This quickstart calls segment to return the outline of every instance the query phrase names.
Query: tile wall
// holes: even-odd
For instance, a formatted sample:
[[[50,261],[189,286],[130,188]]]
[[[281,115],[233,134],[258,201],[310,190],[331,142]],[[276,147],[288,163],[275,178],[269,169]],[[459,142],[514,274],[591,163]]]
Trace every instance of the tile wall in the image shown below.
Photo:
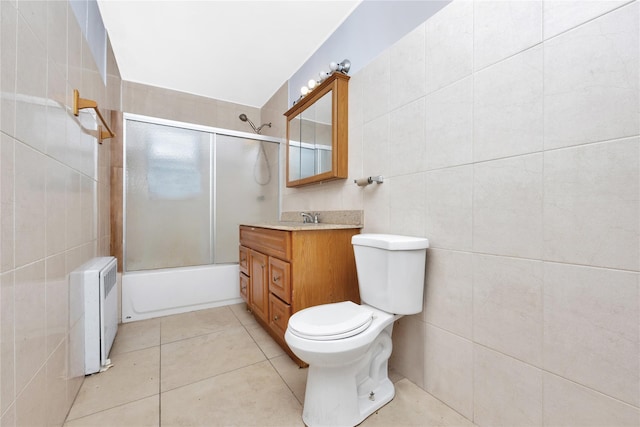
[[[68,274],[93,256],[109,255],[109,191],[110,140],[99,146],[95,137],[96,120],[86,112],[75,118],[71,112],[73,88],[79,89],[81,97],[96,100],[105,117],[120,106],[120,75],[109,47],[107,85],[102,81],[80,27],[67,1],[7,1],[0,1],[0,386],[0,425],[61,425],[84,378],[83,311],[74,309],[81,300],[78,290],[69,288]]]
[[[243,113],[258,127],[261,123],[261,109],[253,107],[157,87],[126,81],[123,83],[122,108],[124,112],[177,121],[251,133],[254,133],[249,124],[239,120],[239,115]],[[264,128],[263,134],[272,135],[269,128]]]
[[[374,60],[350,79],[349,180],[283,191],[283,211],[364,209],[365,232],[387,232],[429,237],[424,312],[399,321],[394,331],[393,367],[479,426],[514,425],[636,425],[640,424],[640,4],[636,1],[454,1]],[[385,183],[359,188],[351,180],[370,175],[385,175]]]

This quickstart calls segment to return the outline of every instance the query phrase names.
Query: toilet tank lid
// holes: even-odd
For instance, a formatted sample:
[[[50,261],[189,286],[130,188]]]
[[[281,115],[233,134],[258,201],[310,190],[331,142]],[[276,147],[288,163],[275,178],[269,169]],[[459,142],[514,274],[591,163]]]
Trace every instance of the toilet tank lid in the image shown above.
[[[414,250],[425,249],[429,247],[429,241],[425,238],[397,235],[384,234],[360,234],[352,236],[352,243],[353,245],[374,247],[389,250]]]

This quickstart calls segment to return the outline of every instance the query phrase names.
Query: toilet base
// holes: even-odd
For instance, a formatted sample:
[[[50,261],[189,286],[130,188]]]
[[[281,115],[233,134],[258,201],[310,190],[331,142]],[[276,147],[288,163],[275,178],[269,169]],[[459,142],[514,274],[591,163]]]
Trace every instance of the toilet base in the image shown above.
[[[388,378],[388,359],[391,353],[391,332],[392,324],[386,330],[382,331],[365,355],[352,363],[339,366],[325,366],[319,367],[311,364],[309,368],[303,412],[303,421],[308,427],[337,426],[355,426],[393,399],[395,395],[395,389],[393,384]]]

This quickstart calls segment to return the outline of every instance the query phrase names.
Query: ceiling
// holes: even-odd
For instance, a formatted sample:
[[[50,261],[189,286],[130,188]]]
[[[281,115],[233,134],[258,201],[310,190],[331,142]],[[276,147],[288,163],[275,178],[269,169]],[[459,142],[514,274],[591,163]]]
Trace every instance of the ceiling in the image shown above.
[[[269,99],[304,63],[323,43],[358,5],[361,0],[272,1],[168,0],[97,0],[123,80],[171,89],[255,107],[262,107]]]

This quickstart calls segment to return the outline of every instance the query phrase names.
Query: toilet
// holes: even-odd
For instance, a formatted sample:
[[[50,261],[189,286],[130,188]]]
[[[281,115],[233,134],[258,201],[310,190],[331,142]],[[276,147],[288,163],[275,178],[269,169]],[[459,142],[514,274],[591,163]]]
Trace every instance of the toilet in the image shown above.
[[[391,335],[394,322],[404,315],[416,314],[422,312],[426,253],[429,242],[424,238],[382,234],[360,234],[352,237],[361,299],[361,305],[349,301],[310,307],[294,314],[290,317],[285,335],[286,342],[295,355],[309,364],[303,413],[303,421],[308,427],[325,426],[355,426],[391,400],[395,394],[393,383],[388,379],[388,360],[392,351]]]

